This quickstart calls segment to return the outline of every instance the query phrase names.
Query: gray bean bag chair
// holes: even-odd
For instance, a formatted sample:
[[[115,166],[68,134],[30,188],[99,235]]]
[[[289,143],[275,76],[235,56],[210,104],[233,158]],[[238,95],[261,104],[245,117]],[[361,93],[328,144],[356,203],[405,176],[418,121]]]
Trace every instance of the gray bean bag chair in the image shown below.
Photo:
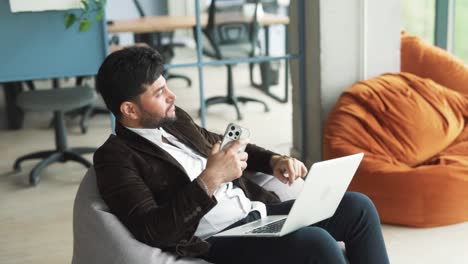
[[[95,263],[104,264],[120,264],[129,263],[136,264],[140,263],[149,264],[206,264],[209,263],[201,259],[189,258],[178,258],[176,255],[162,251],[158,248],[151,247],[136,240],[115,215],[111,213],[99,194],[96,181],[94,169],[90,168],[81,183],[76,196],[74,204],[73,226],[74,242],[72,264],[91,264]],[[299,180],[289,187],[283,184],[271,175],[262,174],[248,175],[253,180],[258,184],[268,190],[274,191],[283,201],[296,198],[303,186],[303,181]]]

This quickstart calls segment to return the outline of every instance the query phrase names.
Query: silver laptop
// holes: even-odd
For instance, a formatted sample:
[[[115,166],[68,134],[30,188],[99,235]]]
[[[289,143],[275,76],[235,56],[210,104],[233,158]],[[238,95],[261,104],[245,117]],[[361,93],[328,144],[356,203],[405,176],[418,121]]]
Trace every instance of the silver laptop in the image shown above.
[[[273,215],[215,234],[216,237],[231,236],[280,237],[303,227],[311,225],[331,217],[335,212],[347,189],[363,157],[364,153],[360,153],[352,155],[315,163],[311,166],[302,191],[294,203],[288,215]]]

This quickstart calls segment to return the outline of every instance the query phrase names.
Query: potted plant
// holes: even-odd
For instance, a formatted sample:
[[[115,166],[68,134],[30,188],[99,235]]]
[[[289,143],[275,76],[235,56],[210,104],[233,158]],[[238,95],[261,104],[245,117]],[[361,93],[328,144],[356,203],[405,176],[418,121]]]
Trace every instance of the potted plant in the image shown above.
[[[85,32],[92,26],[93,20],[97,21],[101,21],[103,17],[104,13],[105,6],[106,0],[81,0],[81,7],[78,12],[69,12],[65,13],[64,18],[65,27],[68,29],[76,23],[78,24],[78,32]]]

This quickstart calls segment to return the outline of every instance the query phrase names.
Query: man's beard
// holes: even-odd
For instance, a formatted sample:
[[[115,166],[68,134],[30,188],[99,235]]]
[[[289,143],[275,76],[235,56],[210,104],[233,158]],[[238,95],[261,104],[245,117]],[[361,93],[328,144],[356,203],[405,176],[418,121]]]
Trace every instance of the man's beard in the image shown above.
[[[173,123],[177,120],[176,116],[172,117],[166,117],[159,119],[154,116],[150,113],[145,110],[141,107],[140,106],[141,113],[142,115],[140,121],[140,125],[144,128],[150,129],[159,128]]]

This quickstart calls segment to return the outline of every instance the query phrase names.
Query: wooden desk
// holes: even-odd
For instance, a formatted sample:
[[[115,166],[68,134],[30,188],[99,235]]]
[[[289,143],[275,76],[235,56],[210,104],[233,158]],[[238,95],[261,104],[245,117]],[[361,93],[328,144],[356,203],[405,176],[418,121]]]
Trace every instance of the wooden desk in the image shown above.
[[[163,32],[184,29],[191,29],[196,26],[196,16],[150,16],[141,18],[122,20],[114,20],[112,25],[108,25],[108,33],[121,33],[125,32],[138,33]],[[269,13],[265,13],[260,17],[258,19],[261,26],[267,26],[277,24],[289,24],[289,16],[278,15]],[[233,13],[228,13],[222,16],[222,20],[216,21],[222,23],[222,22],[239,21],[238,15]],[[208,14],[202,14],[200,18],[201,20],[201,27],[206,27],[208,19]],[[247,21],[250,19],[246,17],[240,19]]]

